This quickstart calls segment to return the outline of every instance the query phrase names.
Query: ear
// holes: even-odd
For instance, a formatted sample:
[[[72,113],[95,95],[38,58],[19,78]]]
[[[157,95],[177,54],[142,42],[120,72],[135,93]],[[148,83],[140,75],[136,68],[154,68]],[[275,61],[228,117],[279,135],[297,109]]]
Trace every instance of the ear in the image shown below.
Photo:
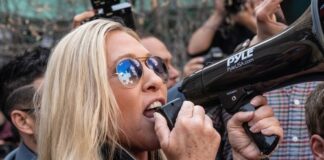
[[[31,116],[27,113],[23,111],[17,110],[13,110],[10,115],[11,117],[12,122],[19,131],[29,135],[33,135],[34,133],[34,128],[33,130],[34,125],[34,121]]]
[[[322,137],[316,134],[315,134],[311,136],[310,143],[313,154],[315,159],[318,160],[324,160],[324,141]]]

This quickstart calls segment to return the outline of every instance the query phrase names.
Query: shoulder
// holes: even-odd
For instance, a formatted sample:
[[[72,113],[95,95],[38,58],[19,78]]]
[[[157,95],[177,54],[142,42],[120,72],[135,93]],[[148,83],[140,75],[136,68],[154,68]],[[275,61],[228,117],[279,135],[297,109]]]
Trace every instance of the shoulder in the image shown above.
[[[5,160],[14,160],[18,149],[17,147],[16,149],[10,152],[4,159]]]

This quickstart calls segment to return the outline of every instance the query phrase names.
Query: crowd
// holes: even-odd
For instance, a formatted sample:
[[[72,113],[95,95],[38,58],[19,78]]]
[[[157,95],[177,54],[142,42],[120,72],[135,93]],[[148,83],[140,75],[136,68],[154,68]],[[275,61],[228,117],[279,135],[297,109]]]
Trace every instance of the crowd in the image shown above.
[[[208,112],[201,106],[189,101],[184,102],[177,116],[174,128],[170,129],[164,116],[155,111],[168,102],[168,89],[176,85],[180,80],[209,65],[226,57],[231,54],[248,48],[282,32],[288,27],[280,0],[248,0],[235,12],[229,9],[226,0],[214,0],[215,6],[213,13],[192,35],[187,47],[187,53],[191,58],[181,70],[172,65],[172,55],[163,42],[153,35],[145,33],[138,33],[118,22],[108,19],[92,19],[96,14],[94,10],[86,11],[75,16],[73,20],[73,29],[66,35],[51,49],[36,47],[11,60],[0,69],[0,104],[1,108],[0,123],[0,147],[6,160],[71,160],[135,159],[142,160],[185,160],[260,159],[324,159],[324,127],[321,123],[323,116],[324,85],[317,82],[310,82],[287,86],[252,98],[250,102],[256,109],[252,112],[238,112],[232,115],[220,107],[216,107]],[[279,137],[278,147],[269,155],[263,154],[242,126],[247,123],[252,133],[260,133],[267,136],[275,135]],[[216,53],[222,55],[206,63],[206,55]],[[305,10],[310,3],[302,6]]]

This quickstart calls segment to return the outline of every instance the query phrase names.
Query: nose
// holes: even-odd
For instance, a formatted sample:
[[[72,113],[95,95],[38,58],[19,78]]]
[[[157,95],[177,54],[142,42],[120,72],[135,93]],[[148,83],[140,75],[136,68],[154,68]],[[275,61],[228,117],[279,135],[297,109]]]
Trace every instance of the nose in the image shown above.
[[[165,85],[161,77],[158,76],[154,71],[150,69],[145,65],[143,67],[143,90],[148,91],[156,91],[160,89],[163,85]]]

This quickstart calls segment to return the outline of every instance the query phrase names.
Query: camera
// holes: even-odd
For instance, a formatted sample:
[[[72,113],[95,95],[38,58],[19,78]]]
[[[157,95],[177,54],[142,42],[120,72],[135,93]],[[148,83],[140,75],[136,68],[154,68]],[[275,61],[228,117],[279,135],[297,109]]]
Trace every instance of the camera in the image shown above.
[[[204,60],[204,66],[207,66],[225,58],[225,56],[221,49],[222,48],[216,47],[212,47],[209,51],[208,53],[203,56]]]
[[[245,8],[244,7],[244,6],[246,2],[246,0],[225,0],[224,3],[226,11],[230,14],[236,14]]]
[[[113,20],[121,23],[127,27],[132,29],[134,30],[136,29],[133,16],[131,7],[132,7],[130,3],[126,2],[122,2],[121,4],[120,0],[91,0],[91,3],[93,7],[95,10],[96,14],[94,18],[94,19],[101,18],[109,18]]]

